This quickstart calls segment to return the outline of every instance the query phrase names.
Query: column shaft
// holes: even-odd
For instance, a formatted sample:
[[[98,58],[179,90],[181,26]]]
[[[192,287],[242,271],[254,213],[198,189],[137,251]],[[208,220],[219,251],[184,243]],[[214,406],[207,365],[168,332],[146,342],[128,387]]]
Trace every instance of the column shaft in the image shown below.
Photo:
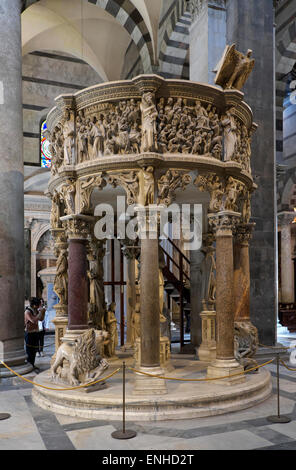
[[[158,271],[159,267],[158,252],[158,239],[148,239],[141,239],[141,294],[140,298],[141,310],[141,366],[146,367],[156,367],[160,365],[160,348],[159,344],[160,338],[160,326],[159,303],[159,280]]]
[[[23,150],[22,99],[22,66],[21,43],[21,0],[2,0],[0,11],[0,54],[1,70],[0,93],[0,240],[0,296],[2,300],[0,308],[0,321],[1,325],[0,338],[0,359],[11,365],[20,365],[25,363],[24,342],[24,227]]]
[[[78,239],[69,239],[69,263],[68,278],[69,276],[68,285],[68,330],[82,330],[88,328],[87,321],[88,295],[87,266],[87,256],[86,239]]]
[[[216,303],[217,338],[217,359],[226,360],[230,360],[234,358],[234,323],[233,300],[233,239],[231,229],[224,229],[222,230],[218,230],[216,236],[216,280],[217,284]]]
[[[294,303],[295,299],[294,286],[293,265],[291,249],[291,224],[286,224],[282,226],[281,235],[281,303]]]

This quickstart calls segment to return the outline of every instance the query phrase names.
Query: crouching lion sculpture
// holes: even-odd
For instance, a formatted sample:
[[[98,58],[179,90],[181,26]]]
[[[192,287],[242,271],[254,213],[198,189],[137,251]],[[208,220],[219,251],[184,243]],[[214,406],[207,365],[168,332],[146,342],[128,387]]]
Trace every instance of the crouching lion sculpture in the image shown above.
[[[256,353],[258,346],[259,341],[257,328],[249,322],[244,321],[240,322],[235,322],[234,327],[234,351],[235,359],[243,366],[245,370],[258,366],[258,364],[255,359],[251,359]]]
[[[89,329],[78,337],[73,343],[62,343],[57,351],[55,360],[51,368],[51,375],[54,382],[61,380],[73,386],[86,385],[97,380],[109,366],[108,362],[100,354],[103,345],[108,339],[108,331]]]

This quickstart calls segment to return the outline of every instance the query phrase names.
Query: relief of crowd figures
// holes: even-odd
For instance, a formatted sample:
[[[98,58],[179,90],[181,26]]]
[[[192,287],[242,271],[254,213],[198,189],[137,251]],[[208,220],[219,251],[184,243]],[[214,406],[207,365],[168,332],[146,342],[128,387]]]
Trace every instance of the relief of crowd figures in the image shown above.
[[[216,108],[209,103],[205,108],[198,99],[190,106],[187,99],[169,97],[168,99],[160,98],[157,104],[158,114],[157,124],[158,138],[158,146],[162,153],[181,153],[186,154],[209,155],[221,160],[223,144],[223,139],[221,123]]]
[[[134,99],[123,101],[114,104],[110,104],[108,108],[95,115],[85,117],[84,110],[79,111],[76,121],[77,145],[77,153],[78,163],[91,159],[95,159],[104,155],[139,153],[139,146],[141,141],[140,112],[139,102]]]
[[[221,117],[213,104],[202,104],[200,100],[189,100],[181,98],[160,98],[155,102],[154,93],[148,92],[143,94],[141,101],[133,99],[112,103],[108,103],[99,111],[88,109],[86,114],[83,110],[79,111],[76,120],[76,146],[77,164],[86,161],[109,155],[123,154],[137,154],[141,152],[178,153],[186,154],[203,155],[226,161],[236,161],[241,164],[243,169],[250,173],[251,141],[251,134],[243,123],[236,116],[234,107],[230,107]],[[62,164],[70,165],[74,163],[75,132],[73,113],[66,109],[61,123],[55,127],[51,134],[52,170],[54,175]]]

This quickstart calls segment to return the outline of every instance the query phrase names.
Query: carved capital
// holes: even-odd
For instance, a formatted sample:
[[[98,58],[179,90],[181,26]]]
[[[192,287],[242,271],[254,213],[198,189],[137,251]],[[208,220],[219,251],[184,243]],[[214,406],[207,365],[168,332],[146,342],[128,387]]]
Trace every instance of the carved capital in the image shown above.
[[[209,192],[211,197],[210,201],[209,210],[210,213],[214,212],[218,212],[223,210],[223,198],[225,190],[224,185],[224,180],[219,176],[213,173],[205,175],[198,175],[194,182],[198,189],[203,192]]]
[[[285,212],[278,213],[277,218],[278,218],[278,222],[281,228],[291,224],[294,220],[296,216],[296,212],[292,212],[284,211]]]
[[[241,214],[236,212],[228,211],[222,211],[216,214],[209,214],[208,217],[209,225],[212,231],[215,233],[216,237],[224,231],[229,231],[234,233],[237,225],[240,221]]]
[[[248,244],[251,238],[252,238],[252,234],[256,224],[254,223],[250,223],[246,224],[240,224],[236,226],[236,229],[234,234],[235,236],[236,242],[240,244]]]
[[[93,232],[94,222],[94,217],[78,214],[80,215],[74,214],[73,215],[61,217],[62,224],[67,234],[69,239],[74,239],[72,238],[81,239],[85,239]]]

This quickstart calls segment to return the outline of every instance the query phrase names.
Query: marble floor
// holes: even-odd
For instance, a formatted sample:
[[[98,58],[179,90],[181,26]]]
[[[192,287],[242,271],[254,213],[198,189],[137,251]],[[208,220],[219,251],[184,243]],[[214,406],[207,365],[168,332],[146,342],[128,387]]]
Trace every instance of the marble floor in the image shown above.
[[[286,424],[274,424],[267,421],[268,416],[277,414],[276,375],[276,367],[274,363],[266,367],[271,371],[273,382],[273,394],[265,402],[246,410],[225,415],[176,421],[146,422],[138,422],[128,423],[128,428],[138,432],[135,438],[123,441],[112,438],[111,433],[122,428],[122,422],[110,422],[102,420],[91,420],[60,415],[41,409],[31,401],[31,385],[18,378],[2,379],[0,385],[0,411],[12,414],[9,419],[0,421],[0,450],[123,450],[127,451],[140,450],[165,450],[169,451],[202,450],[296,450],[296,373],[280,366],[280,413],[289,416],[292,422]],[[44,357],[37,357],[36,364],[42,370],[48,369],[54,345],[54,337],[49,335],[45,337]],[[286,343],[296,339],[295,337],[286,336]],[[282,345],[285,340],[280,338]],[[30,373],[31,378],[35,375]]]

